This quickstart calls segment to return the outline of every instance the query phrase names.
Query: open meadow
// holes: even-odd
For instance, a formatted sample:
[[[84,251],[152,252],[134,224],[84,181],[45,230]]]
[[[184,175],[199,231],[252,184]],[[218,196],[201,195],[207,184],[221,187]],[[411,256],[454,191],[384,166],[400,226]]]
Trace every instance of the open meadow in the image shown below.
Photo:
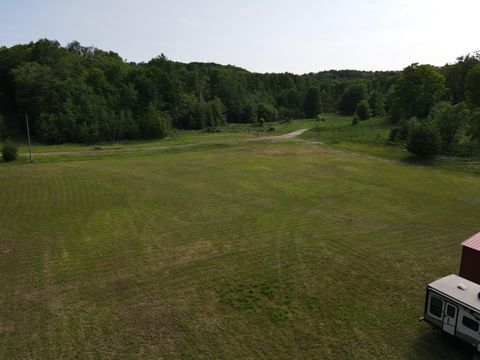
[[[470,350],[444,337],[416,319],[423,314],[425,284],[459,270],[460,242],[479,230],[480,178],[475,174],[412,164],[395,155],[388,159],[343,150],[319,140],[313,129],[297,139],[273,142],[217,141],[225,133],[207,135],[209,142],[186,148],[169,148],[147,152],[113,153],[103,156],[40,156],[37,163],[0,164],[0,340],[1,358],[105,358],[195,358],[250,359],[255,358],[296,359],[470,359]],[[278,134],[315,124],[302,122],[278,130]],[[186,135],[185,143],[198,140],[198,135]]]

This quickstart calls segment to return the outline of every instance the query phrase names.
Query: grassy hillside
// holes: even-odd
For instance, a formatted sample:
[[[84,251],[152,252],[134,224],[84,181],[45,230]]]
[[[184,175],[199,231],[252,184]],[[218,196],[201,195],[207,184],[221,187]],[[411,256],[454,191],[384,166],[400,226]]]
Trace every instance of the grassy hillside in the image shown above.
[[[360,121],[358,125],[352,126],[352,116],[326,115],[324,121],[316,122],[311,131],[301,136],[309,141],[321,141],[330,145],[338,149],[364,153],[397,160],[405,159],[410,157],[409,153],[399,145],[387,145],[390,132],[393,125],[385,118],[377,117],[364,121]]]
[[[307,123],[311,126],[311,131],[305,133],[300,137],[308,141],[319,142],[327,144],[331,147],[344,151],[359,153],[387,159],[400,161],[411,164],[417,164],[426,165],[430,167],[480,174],[480,155],[464,156],[440,155],[430,159],[418,159],[406,150],[405,144],[397,143],[392,144],[389,140],[390,131],[393,126],[387,118],[376,117],[365,121],[360,121],[358,125],[353,126],[351,117],[340,116],[336,115],[326,115],[324,121]]]
[[[425,283],[458,270],[462,240],[479,230],[480,177],[402,164],[339,151],[323,145],[291,141],[279,143],[249,143],[191,148],[138,155],[117,155],[98,160],[8,165],[0,163],[0,284],[0,346],[3,358],[205,358],[440,359],[467,359],[471,355],[459,345],[447,341],[416,318],[422,315]]]

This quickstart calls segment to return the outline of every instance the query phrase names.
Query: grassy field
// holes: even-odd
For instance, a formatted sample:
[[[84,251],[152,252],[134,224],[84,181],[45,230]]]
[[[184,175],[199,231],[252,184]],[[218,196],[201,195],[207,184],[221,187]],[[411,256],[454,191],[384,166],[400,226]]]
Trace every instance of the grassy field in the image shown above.
[[[197,147],[140,153],[111,154],[102,158],[54,157],[55,161],[32,164],[0,164],[0,327],[1,358],[146,358],[405,359],[468,359],[472,356],[464,347],[444,338],[416,319],[423,313],[425,283],[458,271],[461,241],[479,230],[480,178],[471,174],[419,166],[339,150],[332,145],[299,141],[286,142],[205,144]],[[303,127],[307,123],[293,123],[285,131]]]
[[[390,132],[393,125],[385,118],[376,117],[365,121],[360,121],[358,125],[352,126],[352,116],[328,115],[324,117],[325,121],[315,122],[310,131],[301,137],[313,141],[320,140],[335,148],[350,151],[357,152],[398,160],[406,159],[412,156],[404,149],[398,145],[387,145]]]
[[[390,131],[393,126],[387,118],[376,117],[365,121],[360,121],[358,125],[352,127],[352,118],[347,116],[327,115],[324,122],[310,122],[311,131],[300,136],[307,141],[322,142],[336,149],[344,151],[359,153],[376,157],[405,162],[410,164],[425,165],[431,167],[480,174],[480,159],[479,155],[468,157],[442,156],[438,156],[433,159],[425,160],[420,160],[408,152],[404,144],[397,143],[393,144],[389,142],[389,137]]]
[[[314,126],[315,122],[311,120],[296,120],[285,123],[275,123],[267,124],[262,127],[255,127],[248,124],[229,124],[226,126],[218,128],[219,132],[215,133],[207,133],[203,131],[187,130],[174,130],[170,136],[164,139],[142,140],[135,140],[101,143],[97,145],[104,149],[114,149],[145,148],[187,144],[196,143],[234,142],[246,138],[255,138],[257,131],[263,136],[270,136],[281,135],[298,129],[303,127],[310,128]],[[47,145],[34,142],[32,148],[33,153],[40,152],[75,151],[80,151],[91,150],[94,144],[71,144]],[[19,152],[25,155],[28,151],[26,140],[20,144]],[[267,131],[270,127],[272,131]]]

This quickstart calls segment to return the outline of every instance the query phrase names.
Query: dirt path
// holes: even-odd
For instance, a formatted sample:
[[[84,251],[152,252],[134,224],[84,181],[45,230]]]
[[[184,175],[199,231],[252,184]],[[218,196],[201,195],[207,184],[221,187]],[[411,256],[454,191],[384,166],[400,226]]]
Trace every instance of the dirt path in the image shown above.
[[[199,145],[216,144],[220,143],[211,141],[209,142],[205,142],[171,145],[144,147],[130,147],[122,148],[100,149],[96,150],[92,149],[88,150],[51,151],[41,152],[34,152],[31,154],[44,156],[53,155],[85,155],[107,153],[128,152],[149,151],[153,151],[166,149],[187,148]],[[294,138],[309,130],[310,129],[300,129],[286,134],[274,136],[252,138],[244,139],[246,141],[274,141]],[[24,153],[20,155],[26,156],[29,154]]]
[[[309,130],[309,128],[303,128],[305,129],[301,129],[282,135],[266,137],[260,137],[252,139],[248,139],[251,141],[275,141],[279,140],[290,139],[298,136]]]

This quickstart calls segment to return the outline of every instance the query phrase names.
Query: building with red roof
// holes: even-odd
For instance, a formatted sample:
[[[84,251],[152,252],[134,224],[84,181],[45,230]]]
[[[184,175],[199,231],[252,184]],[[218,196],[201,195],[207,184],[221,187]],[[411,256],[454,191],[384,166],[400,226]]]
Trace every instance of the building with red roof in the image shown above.
[[[460,271],[459,275],[462,277],[478,284],[480,284],[480,233],[477,233],[462,243],[463,248],[462,253],[462,257],[461,262]]]

